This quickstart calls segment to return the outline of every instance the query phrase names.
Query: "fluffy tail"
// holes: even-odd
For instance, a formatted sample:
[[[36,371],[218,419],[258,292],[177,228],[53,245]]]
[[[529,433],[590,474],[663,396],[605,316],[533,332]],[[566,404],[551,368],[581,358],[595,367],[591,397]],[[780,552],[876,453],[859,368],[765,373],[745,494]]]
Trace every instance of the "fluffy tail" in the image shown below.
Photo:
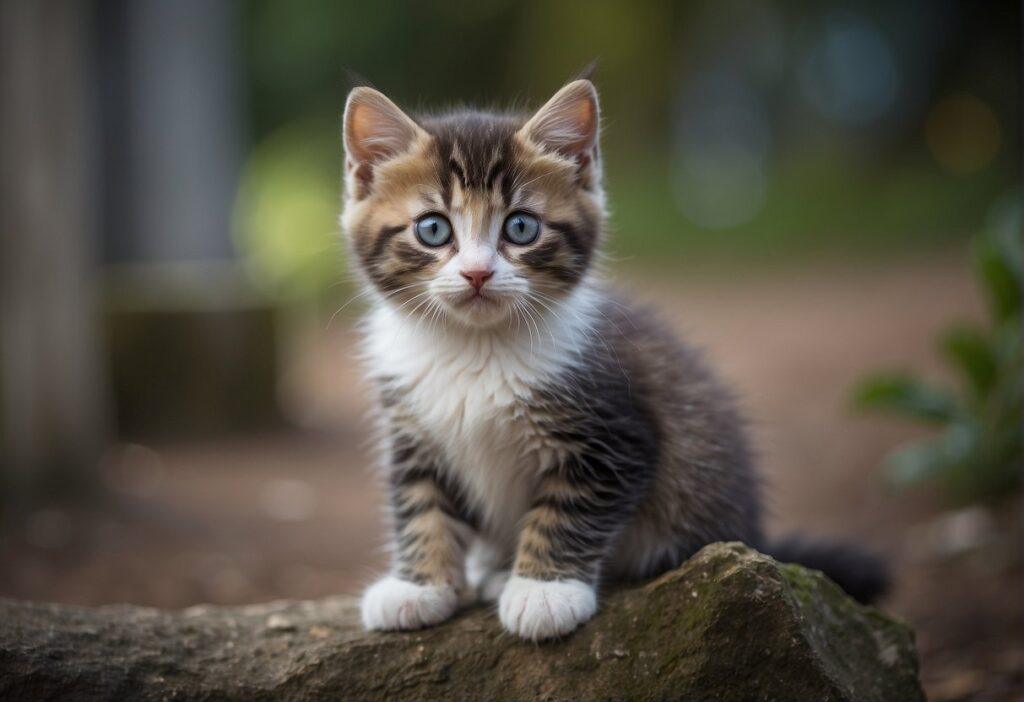
[[[800,536],[791,536],[768,545],[767,553],[779,561],[796,563],[823,572],[856,600],[864,604],[869,604],[888,591],[890,583],[888,568],[880,558],[850,545],[832,542],[809,540]]]

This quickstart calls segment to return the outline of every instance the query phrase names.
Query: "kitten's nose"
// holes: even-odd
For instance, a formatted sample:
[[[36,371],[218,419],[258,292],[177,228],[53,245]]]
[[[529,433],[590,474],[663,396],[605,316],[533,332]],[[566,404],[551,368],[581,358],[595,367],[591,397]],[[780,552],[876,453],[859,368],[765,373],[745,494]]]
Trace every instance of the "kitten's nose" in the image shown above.
[[[477,292],[479,292],[485,283],[493,274],[493,270],[482,269],[476,270],[460,271],[461,275],[468,281]]]

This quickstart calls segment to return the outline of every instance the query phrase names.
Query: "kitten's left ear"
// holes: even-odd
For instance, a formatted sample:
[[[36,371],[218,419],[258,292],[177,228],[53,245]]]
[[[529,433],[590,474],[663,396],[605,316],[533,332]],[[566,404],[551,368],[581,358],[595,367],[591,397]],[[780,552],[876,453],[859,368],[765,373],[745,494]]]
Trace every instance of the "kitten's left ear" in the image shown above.
[[[579,161],[582,167],[590,162],[597,142],[599,129],[599,105],[596,89],[589,80],[582,79],[571,82],[559,90],[519,131],[519,135],[545,150],[552,151]]]

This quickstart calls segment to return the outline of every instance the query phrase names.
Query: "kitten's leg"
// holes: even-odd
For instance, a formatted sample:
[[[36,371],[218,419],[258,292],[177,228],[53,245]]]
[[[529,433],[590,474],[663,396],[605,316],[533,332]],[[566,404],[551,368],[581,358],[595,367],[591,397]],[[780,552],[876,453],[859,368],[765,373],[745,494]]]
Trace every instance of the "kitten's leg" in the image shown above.
[[[596,458],[574,457],[542,476],[537,496],[523,523],[512,574],[499,600],[499,616],[506,629],[524,638],[538,640],[565,635],[592,617],[597,607],[595,587],[603,561],[610,550],[612,540],[632,513],[639,494],[607,461]]]
[[[471,546],[466,558],[466,578],[472,601],[497,602],[504,587],[510,576],[510,567],[511,557],[491,542],[478,537]]]
[[[398,630],[413,629],[440,623],[453,615],[459,603],[460,593],[464,586],[464,552],[470,529],[462,514],[458,497],[438,469],[436,459],[411,438],[397,437],[393,454],[390,485],[390,500],[394,517],[394,562],[392,574],[372,585],[364,594],[362,600],[362,618],[365,628],[373,630]]]

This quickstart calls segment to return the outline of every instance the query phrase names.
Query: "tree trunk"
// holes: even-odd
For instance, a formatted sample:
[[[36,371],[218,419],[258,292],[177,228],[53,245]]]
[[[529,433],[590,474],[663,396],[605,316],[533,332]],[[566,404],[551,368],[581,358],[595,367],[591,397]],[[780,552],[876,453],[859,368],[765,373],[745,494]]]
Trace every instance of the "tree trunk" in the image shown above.
[[[7,498],[50,487],[88,484],[104,441],[106,408],[97,319],[94,213],[95,196],[92,145],[92,102],[87,92],[90,60],[88,4],[67,0],[0,3],[0,148],[4,157],[0,178],[0,480]]]

